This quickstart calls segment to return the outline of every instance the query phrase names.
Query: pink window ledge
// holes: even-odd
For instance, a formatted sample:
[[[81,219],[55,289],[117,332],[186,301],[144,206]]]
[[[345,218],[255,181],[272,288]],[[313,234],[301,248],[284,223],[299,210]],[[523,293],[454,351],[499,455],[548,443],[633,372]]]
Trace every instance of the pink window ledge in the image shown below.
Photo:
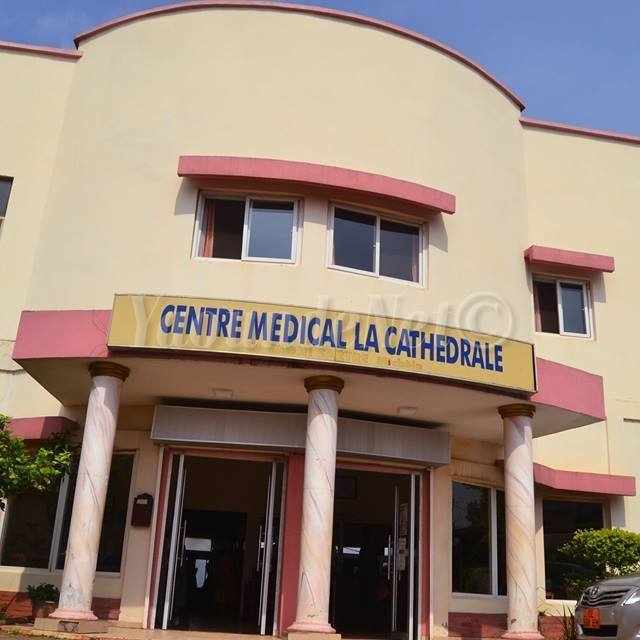
[[[592,272],[597,272],[612,273],[615,269],[615,262],[614,257],[603,255],[584,252],[565,250],[537,245],[532,245],[524,251],[524,257],[530,264],[535,265],[565,267]]]

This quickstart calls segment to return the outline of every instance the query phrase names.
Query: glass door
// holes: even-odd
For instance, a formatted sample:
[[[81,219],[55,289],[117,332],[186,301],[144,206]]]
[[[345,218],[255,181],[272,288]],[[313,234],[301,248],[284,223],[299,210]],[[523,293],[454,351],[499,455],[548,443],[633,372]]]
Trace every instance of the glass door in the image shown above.
[[[261,584],[260,588],[258,622],[261,635],[265,635],[270,601],[269,595],[270,579],[274,554],[274,520],[276,489],[276,484],[278,473],[277,463],[273,462],[267,488],[265,515],[265,524],[260,526],[258,541],[258,555],[257,568],[261,575]]]
[[[165,597],[162,624],[162,628],[166,629],[169,622],[173,617],[176,577],[178,571],[183,566],[186,532],[186,522],[183,518],[184,489],[186,480],[185,456],[181,453],[178,457],[177,489],[175,495],[175,505],[172,522],[171,531],[170,550],[168,564],[168,575],[165,590]]]
[[[175,579],[176,557],[176,543],[182,517],[182,504],[184,495],[185,473],[185,462],[183,454],[171,454],[166,506],[166,510],[163,520],[163,531],[161,540],[162,550],[159,564],[160,570],[157,582],[155,610],[152,619],[152,628],[166,629],[173,596],[173,584]]]
[[[392,550],[390,555],[393,559],[392,568],[392,593],[391,626],[392,638],[400,640],[413,640],[414,636],[415,607],[417,598],[417,592],[415,587],[417,574],[416,567],[417,558],[416,543],[418,477],[416,473],[411,476],[399,479],[395,485],[394,496],[394,521]]]
[[[158,577],[156,585],[156,606],[153,614],[154,628],[223,631],[266,635],[277,630],[277,598],[282,524],[284,465],[280,462],[190,456],[171,454]],[[208,480],[221,491],[211,491]]]

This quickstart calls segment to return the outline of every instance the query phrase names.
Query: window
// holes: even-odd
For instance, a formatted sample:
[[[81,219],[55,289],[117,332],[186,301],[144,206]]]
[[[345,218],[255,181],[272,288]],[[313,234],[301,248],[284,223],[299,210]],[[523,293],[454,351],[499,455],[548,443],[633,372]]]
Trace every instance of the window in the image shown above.
[[[558,549],[571,538],[574,532],[580,529],[600,529],[604,526],[603,515],[603,504],[595,502],[543,499],[543,506],[544,548],[545,552],[545,578],[546,596],[550,599],[576,599],[578,595],[565,584],[564,574],[572,573],[595,579],[593,572],[589,569],[568,561],[559,553]]]
[[[47,569],[63,569],[71,517],[77,471],[77,463],[69,478],[63,479],[55,490],[46,492],[26,492],[9,500],[3,526],[3,536],[0,560],[2,565]],[[126,525],[134,457],[133,453],[114,453],[108,487],[97,564],[97,571],[119,572]]]
[[[4,530],[4,537],[0,559],[0,564],[4,565],[48,569],[50,561],[50,554],[53,538],[58,501],[58,488],[52,491],[40,492],[26,492],[18,496],[10,498],[7,508],[3,526]]]
[[[195,255],[198,257],[281,262],[294,262],[297,237],[297,203],[291,200],[243,198],[224,198],[208,197],[204,200],[202,212],[198,219]]]
[[[106,572],[119,572],[121,561],[129,499],[129,495],[134,459],[133,454],[117,453],[113,455],[108,486],[96,570]],[[56,569],[63,569],[66,552],[76,481],[77,467],[73,473],[65,505],[61,536],[57,554]]]
[[[336,206],[333,210],[331,236],[331,251],[330,262],[331,266],[400,280],[419,283],[421,279],[422,251],[422,235],[420,226],[387,219],[376,215]]]
[[[582,282],[537,278],[533,280],[536,326],[536,330],[541,332],[575,336],[590,337],[591,332],[589,291],[587,285]]]
[[[8,177],[0,176],[0,231],[3,225],[6,214],[8,208],[8,204],[13,182],[13,178]]]
[[[506,570],[504,492],[494,489],[457,482],[453,482],[452,508],[453,512],[452,523],[452,584],[454,593],[492,595],[506,595]]]

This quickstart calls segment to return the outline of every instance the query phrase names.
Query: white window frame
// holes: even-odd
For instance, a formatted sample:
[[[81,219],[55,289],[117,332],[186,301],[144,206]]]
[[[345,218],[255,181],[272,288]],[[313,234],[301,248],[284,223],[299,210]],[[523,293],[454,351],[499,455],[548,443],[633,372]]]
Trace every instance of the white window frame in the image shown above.
[[[202,192],[199,200],[192,244],[192,258],[198,260],[212,260],[226,262],[256,262],[282,264],[297,264],[300,253],[299,249],[301,230],[300,199],[289,197],[262,195],[240,195],[211,192]],[[251,202],[261,200],[275,202],[293,203],[293,215],[291,249],[291,258],[287,259],[249,256],[249,246]],[[198,251],[203,235],[204,216],[206,201],[211,199],[232,200],[245,202],[243,223],[241,256],[240,259],[199,256]]]
[[[458,479],[452,479],[452,483],[457,483],[489,490],[490,530],[490,571],[491,593],[473,593],[452,591],[452,596],[459,598],[501,598],[506,599],[506,594],[498,594],[498,542],[497,519],[497,491],[504,491],[503,489],[499,489]],[[451,496],[451,503],[453,503],[453,491]]]
[[[549,276],[540,276],[533,274],[533,283],[537,282],[554,283],[556,287],[557,307],[559,330],[559,334],[536,329],[536,333],[542,333],[546,335],[559,335],[571,337],[585,338],[589,339],[593,337],[592,308],[589,283],[587,281],[565,278]],[[564,320],[562,302],[561,288],[563,284],[575,286],[581,286],[584,300],[584,312],[586,333],[580,333],[565,331],[564,326]],[[534,297],[534,304],[539,304]],[[539,309],[534,310],[539,314]]]
[[[425,241],[424,224],[410,220],[381,214],[373,211],[352,206],[348,204],[332,203],[330,207],[326,261],[327,268],[377,278],[407,285],[424,287]],[[343,209],[370,216],[376,219],[374,249],[374,272],[335,264],[333,258],[335,219],[335,208]],[[400,279],[380,274],[380,225],[382,220],[417,228],[419,232],[418,244],[419,248],[418,255],[418,281]]]

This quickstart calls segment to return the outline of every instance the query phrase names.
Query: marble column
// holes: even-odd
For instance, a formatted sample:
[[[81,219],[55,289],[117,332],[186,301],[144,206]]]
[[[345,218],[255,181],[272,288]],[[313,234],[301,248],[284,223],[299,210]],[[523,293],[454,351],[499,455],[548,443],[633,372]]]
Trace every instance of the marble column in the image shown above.
[[[328,622],[331,569],[334,496],[338,406],[338,396],[344,385],[343,379],[332,376],[316,376],[305,379],[305,386],[309,395],[305,455],[300,561],[296,621],[288,630],[289,634],[296,633],[311,633],[334,634],[334,630]]]
[[[527,404],[512,404],[499,407],[499,412],[503,420],[504,432],[504,448],[506,544],[507,597],[508,603],[507,631],[502,637],[511,640],[542,640],[543,636],[538,632],[538,617],[535,540],[535,514],[532,433],[532,422],[535,406]]]
[[[51,617],[63,620],[76,621],[97,620],[91,608],[97,559],[118,414],[121,387],[129,372],[127,368],[111,362],[95,362],[88,366],[92,379],[85,423],[69,533],[67,550],[58,607]]]

